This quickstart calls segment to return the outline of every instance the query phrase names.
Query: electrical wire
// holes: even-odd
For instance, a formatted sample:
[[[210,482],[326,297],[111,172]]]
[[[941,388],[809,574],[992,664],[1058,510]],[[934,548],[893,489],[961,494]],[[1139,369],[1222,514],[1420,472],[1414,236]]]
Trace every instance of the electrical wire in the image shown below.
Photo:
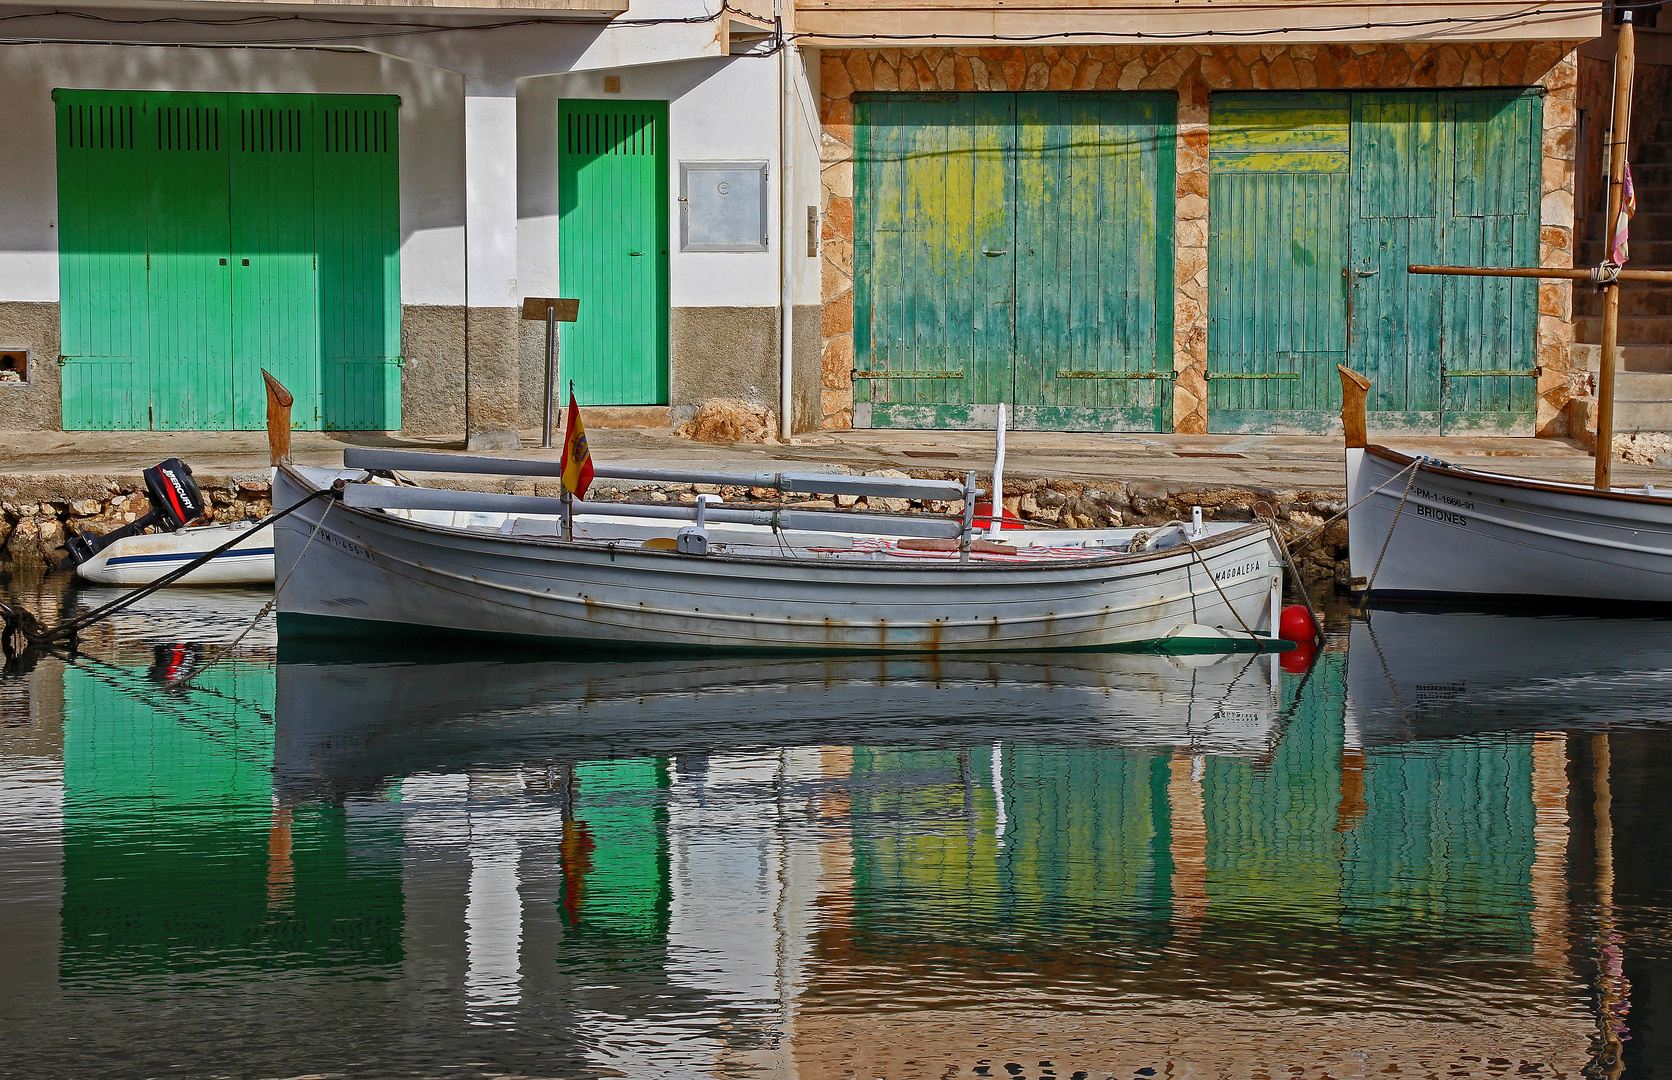
[[[145,42],[64,38],[0,38],[3,44],[93,44],[150,46],[249,47],[253,46],[304,47],[460,31],[485,31],[535,25],[590,26],[610,29],[709,24],[729,13],[760,18],[723,0],[716,10],[693,16],[626,20],[602,18],[517,18],[486,23],[452,24],[398,20],[341,19],[299,14],[265,14],[215,20],[173,16],[127,19],[65,9],[0,16],[0,25],[19,20],[58,17],[79,19],[112,26],[166,25],[237,28],[286,24],[373,28],[366,32],[312,37],[278,37],[208,42]],[[1507,12],[1406,20],[1369,20],[1324,25],[1170,31],[1063,30],[1029,34],[847,34],[807,31],[770,37],[761,48],[739,55],[764,58],[804,40],[877,43],[950,41],[1011,44],[1087,39],[1142,41],[1192,40],[1199,43],[1220,40],[1245,41],[1300,34],[1337,34],[1363,30],[1406,30],[1483,27],[1513,23],[1526,24],[1603,13],[1609,5],[1592,1],[1577,3],[1538,4]],[[1103,15],[1227,11],[1220,5],[1197,4],[1160,9],[1132,6],[1080,9]],[[1291,4],[1237,5],[1237,11],[1293,9]],[[1653,0],[1612,5],[1632,9],[1654,7]],[[1313,8],[1357,6],[1349,0],[1336,0]],[[1006,8],[1007,13],[1046,9]]]

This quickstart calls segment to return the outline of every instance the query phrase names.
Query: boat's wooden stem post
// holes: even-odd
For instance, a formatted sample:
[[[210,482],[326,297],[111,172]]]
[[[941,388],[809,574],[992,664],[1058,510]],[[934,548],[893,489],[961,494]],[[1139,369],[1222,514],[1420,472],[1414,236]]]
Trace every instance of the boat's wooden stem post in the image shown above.
[[[976,492],[976,472],[971,471],[966,474],[964,485],[964,493],[962,523],[959,542],[960,561],[967,562],[970,557]]]
[[[1370,384],[1369,380],[1343,365],[1338,365],[1343,390],[1341,414],[1347,448],[1364,448],[1367,444],[1366,397]]]
[[[1622,12],[1615,67],[1615,89],[1610,137],[1609,181],[1603,239],[1606,248],[1605,265],[1612,265],[1613,240],[1620,216],[1630,127],[1631,99],[1635,53],[1632,14],[1628,8]],[[1597,393],[1597,426],[1594,485],[1599,492],[1611,490],[1611,473],[1616,357],[1620,286],[1616,276],[1604,282],[1604,308]]]
[[[265,382],[267,410],[266,419],[272,465],[277,466],[290,460],[291,421],[291,410],[294,396],[273,376],[263,368],[261,373]]]

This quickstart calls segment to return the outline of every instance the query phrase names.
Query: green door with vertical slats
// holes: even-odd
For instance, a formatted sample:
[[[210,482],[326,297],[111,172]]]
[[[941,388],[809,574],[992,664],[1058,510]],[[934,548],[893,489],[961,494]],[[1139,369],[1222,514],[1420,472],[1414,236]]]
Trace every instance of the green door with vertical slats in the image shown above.
[[[668,391],[668,211],[667,101],[565,100],[559,109],[559,272],[564,294],[579,299],[580,321],[561,325],[560,353],[561,379],[573,382],[577,400],[589,405],[666,404]]]
[[[990,428],[997,403],[1008,403],[1017,428],[1068,430],[1163,430],[1170,427],[1172,388],[1172,228],[1175,98],[1167,94],[1068,93],[862,94],[855,96],[855,403],[859,426],[911,428]]]
[[[1015,268],[1017,283],[1014,419],[1017,427],[1052,430],[1169,430],[1173,387],[1172,260],[1175,157],[1173,147],[1176,96],[1094,93],[1019,93],[1018,97]]]
[[[1328,430],[1339,416],[1340,392],[1336,366],[1346,359],[1350,117],[1349,94],[1216,94],[1212,100],[1210,136],[1209,327],[1208,416],[1211,431]]]
[[[1333,367],[1343,359],[1373,381],[1367,408],[1372,429],[1533,434],[1535,397],[1537,282],[1409,275],[1408,264],[1536,265],[1538,257],[1541,117],[1536,91],[1468,91],[1215,94],[1210,144],[1211,223],[1209,249],[1209,422],[1211,431],[1326,431],[1338,423],[1339,383]]]
[[[880,427],[988,427],[992,420],[976,414],[975,405],[1013,401],[1015,318],[1015,96],[1010,94],[898,94],[863,98],[854,179],[860,196],[855,254],[855,352],[862,378],[856,383],[856,401],[870,403],[871,424]]]
[[[265,367],[294,394],[293,419],[298,425],[317,429],[320,368],[317,273],[312,238],[314,219],[315,157],[313,150],[314,116],[308,102],[289,95],[237,95],[232,107],[230,160],[232,249],[239,255],[232,271],[233,381],[237,428],[256,429],[265,423],[266,388],[259,372]]]
[[[148,193],[145,186],[146,120],[137,94],[59,97],[57,132],[62,353],[62,424],[67,429],[143,429],[149,427],[149,326],[146,230]]]
[[[347,430],[392,430],[400,427],[399,179],[396,112],[393,98],[334,96],[316,98],[314,115],[316,187],[316,251],[319,292],[320,404],[325,428]]]
[[[1372,428],[1532,435],[1534,425],[1537,282],[1408,275],[1408,264],[1536,265],[1538,259],[1541,111],[1534,91],[1367,92],[1354,95],[1350,363],[1373,380],[1367,407]]]
[[[400,427],[398,155],[394,98],[314,95],[210,94],[57,90],[58,114],[63,420],[66,429],[259,429],[265,422],[264,366],[297,395],[292,424],[301,429],[391,429]]]
[[[156,132],[155,148],[147,163],[150,340],[151,348],[150,427],[166,430],[221,430],[233,427],[230,182],[228,177],[227,94],[148,94],[145,101]]]

